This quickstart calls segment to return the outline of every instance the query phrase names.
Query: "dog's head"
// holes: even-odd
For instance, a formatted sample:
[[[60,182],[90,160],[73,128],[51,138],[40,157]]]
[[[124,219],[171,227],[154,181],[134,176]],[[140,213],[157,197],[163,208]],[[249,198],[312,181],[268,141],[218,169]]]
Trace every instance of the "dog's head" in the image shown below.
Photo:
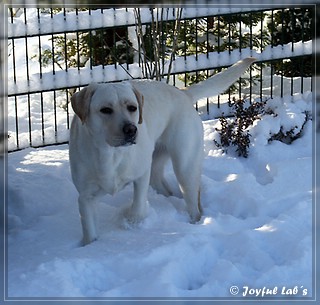
[[[86,126],[93,137],[106,141],[111,146],[115,147],[135,144],[138,134],[138,125],[142,123],[143,96],[128,82],[113,84],[91,84],[73,95],[71,99],[72,106],[75,113]]]

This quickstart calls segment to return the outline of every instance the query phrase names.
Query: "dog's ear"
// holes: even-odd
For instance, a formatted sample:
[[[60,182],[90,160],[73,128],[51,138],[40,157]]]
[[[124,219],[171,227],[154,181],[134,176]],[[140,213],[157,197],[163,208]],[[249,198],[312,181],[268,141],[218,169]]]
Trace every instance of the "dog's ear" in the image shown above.
[[[77,116],[81,119],[81,120],[83,124],[86,120],[88,116],[90,107],[91,98],[97,86],[97,84],[92,84],[75,93],[71,98],[71,101],[72,107]]]
[[[143,115],[142,117],[143,110],[144,100],[144,96],[132,85],[133,90],[137,99],[139,108],[139,119],[138,124],[142,124],[143,120]]]

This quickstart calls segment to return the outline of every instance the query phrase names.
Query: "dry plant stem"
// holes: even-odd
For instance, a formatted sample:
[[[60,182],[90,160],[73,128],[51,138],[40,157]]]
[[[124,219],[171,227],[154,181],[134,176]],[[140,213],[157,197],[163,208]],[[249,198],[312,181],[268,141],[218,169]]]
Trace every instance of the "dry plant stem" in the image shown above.
[[[166,47],[163,30],[164,28],[164,24],[166,24],[166,35],[168,32],[167,22],[169,13],[168,9],[161,8],[159,9],[150,9],[152,22],[151,25],[151,38],[153,46],[153,57],[154,61],[147,57],[146,47],[144,39],[142,20],[141,16],[140,9],[134,9],[134,11],[136,22],[136,32],[139,49],[139,62],[142,66],[142,73],[144,78],[160,80],[166,75],[166,82],[169,83],[174,59],[178,44],[178,35],[180,31],[182,12],[182,8],[175,9],[175,22],[173,30],[173,41],[170,53],[166,59],[166,52],[165,54]],[[165,14],[165,10],[167,10],[167,14]],[[168,68],[166,72],[166,67]]]

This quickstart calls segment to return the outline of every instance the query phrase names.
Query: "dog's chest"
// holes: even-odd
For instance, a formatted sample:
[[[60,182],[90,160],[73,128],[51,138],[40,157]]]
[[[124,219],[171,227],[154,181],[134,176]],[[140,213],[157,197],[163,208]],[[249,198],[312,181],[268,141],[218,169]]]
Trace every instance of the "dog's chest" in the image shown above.
[[[120,153],[116,153],[111,155],[103,156],[99,162],[97,168],[98,178],[98,182],[101,188],[107,193],[112,195],[123,189],[127,184],[135,180],[140,175],[142,171],[136,165],[133,159],[128,155]]]
[[[109,194],[113,195],[114,194],[122,190],[126,185],[132,181],[133,180],[128,177],[128,175],[125,176],[121,174],[121,170],[120,170],[116,168],[113,168],[105,171],[101,171],[99,175],[99,184],[102,189]]]

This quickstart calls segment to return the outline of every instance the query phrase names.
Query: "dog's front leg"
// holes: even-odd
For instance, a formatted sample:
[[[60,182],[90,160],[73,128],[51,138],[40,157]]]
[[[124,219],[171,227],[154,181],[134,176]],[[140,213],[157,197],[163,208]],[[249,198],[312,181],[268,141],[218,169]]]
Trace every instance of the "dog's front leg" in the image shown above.
[[[85,245],[89,244],[95,240],[96,240],[98,235],[97,228],[96,210],[95,209],[96,204],[94,196],[90,195],[82,195],[80,194],[78,199],[80,216],[81,217],[81,221],[83,233],[83,237],[82,244]]]
[[[133,224],[141,222],[146,216],[148,211],[148,207],[147,196],[150,180],[150,170],[148,170],[143,176],[134,181],[134,191],[133,202],[131,207],[127,213],[126,217],[129,222]]]

